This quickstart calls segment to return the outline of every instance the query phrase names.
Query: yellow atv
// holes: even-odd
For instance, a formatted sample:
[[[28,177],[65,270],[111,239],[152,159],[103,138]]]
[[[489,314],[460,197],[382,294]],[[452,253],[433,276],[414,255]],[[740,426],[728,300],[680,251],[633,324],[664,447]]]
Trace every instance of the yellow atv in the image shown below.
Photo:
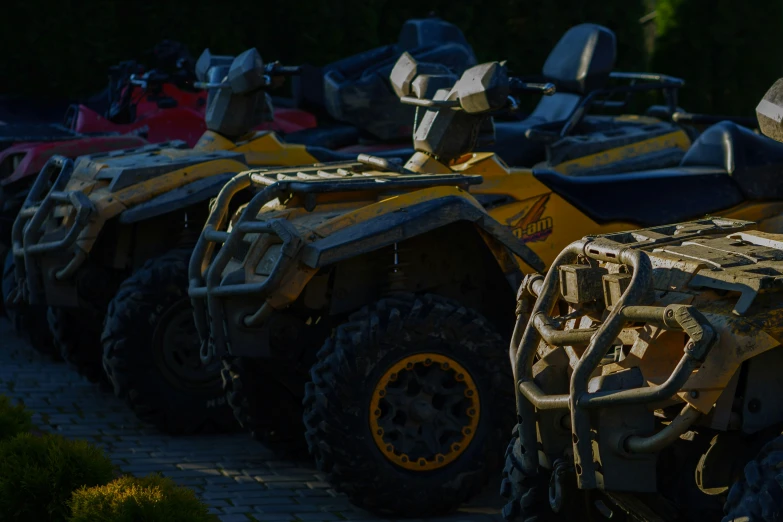
[[[783,508],[780,470],[783,465],[783,409],[780,404],[783,327],[781,322],[783,259],[783,235],[765,232],[751,222],[711,219],[587,237],[566,246],[553,263],[546,277],[530,274],[519,288],[515,333],[510,346],[515,381],[517,422],[506,456],[502,493],[511,500],[503,511],[507,519],[550,519],[555,512],[561,520],[582,520],[592,516],[643,521],[706,520],[773,522],[780,519]],[[756,109],[761,128],[766,135],[783,142],[783,78],[771,88]],[[747,180],[766,187],[768,198],[780,197],[779,168],[748,172]],[[741,153],[746,159],[765,150],[751,146]]]
[[[224,403],[219,379],[203,380],[197,353],[187,351],[194,344],[189,303],[185,292],[187,259],[208,212],[207,202],[229,178],[250,166],[314,163],[323,159],[351,158],[353,154],[340,154],[321,148],[281,142],[272,131],[250,132],[272,114],[267,91],[280,77],[296,72],[277,63],[264,64],[255,48],[232,58],[203,53],[196,66],[201,85],[210,90],[206,116],[207,130],[193,149],[178,141],[81,157],[75,161],[53,156],[38,176],[13,226],[13,252],[6,261],[2,291],[11,309],[26,315],[32,330],[50,330],[54,341],[37,345],[58,354],[91,380],[105,382],[100,338],[106,310],[122,281],[132,272],[134,280],[121,288],[123,303],[121,317],[114,313],[114,332],[125,331],[122,341],[106,340],[112,352],[127,351],[134,355],[122,360],[124,365],[145,373],[158,364],[171,374],[155,380],[148,376],[142,382],[113,379],[115,390],[128,398],[141,417],[169,431],[192,431],[234,421]],[[193,392],[200,400],[199,416],[174,407],[181,396]],[[148,335],[148,326],[161,321],[170,326],[134,346],[133,335]],[[165,319],[156,315],[157,306],[181,307]],[[159,283],[161,278],[179,278],[183,291]],[[168,382],[183,384],[184,391]]]
[[[563,174],[551,169],[512,169],[492,153],[470,153],[492,112],[507,107],[511,87],[503,66],[495,61],[469,69],[451,89],[439,89],[433,98],[417,97],[433,78],[417,74],[416,65],[403,56],[392,74],[392,82],[404,101],[423,108],[413,139],[417,151],[404,166],[364,155],[354,162],[292,168],[251,170],[238,175],[218,194],[189,264],[190,290],[205,365],[222,357],[227,398],[241,424],[264,442],[284,447],[306,442],[319,467],[334,485],[362,507],[384,514],[427,516],[449,512],[474,495],[501,465],[505,431],[515,423],[513,385],[507,350],[516,291],[525,273],[544,270],[564,247],[578,237],[696,218],[707,214],[758,219],[766,231],[780,231],[783,197],[773,169],[783,165],[783,146],[729,122],[713,126],[694,143],[678,167],[641,172],[585,176]],[[231,209],[237,195],[254,193],[248,204],[235,213]],[[516,89],[552,93],[552,86],[521,84]]]

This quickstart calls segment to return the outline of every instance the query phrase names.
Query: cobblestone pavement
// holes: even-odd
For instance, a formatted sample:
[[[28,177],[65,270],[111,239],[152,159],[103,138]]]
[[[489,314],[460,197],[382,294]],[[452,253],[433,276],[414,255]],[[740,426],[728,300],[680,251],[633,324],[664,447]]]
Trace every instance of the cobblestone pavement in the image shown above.
[[[281,522],[292,521],[311,522],[383,520],[350,504],[346,498],[332,490],[310,462],[279,461],[272,452],[244,434],[190,437],[173,437],[165,435],[139,421],[122,401],[83,379],[65,366],[38,354],[17,337],[6,319],[0,317],[0,392],[24,403],[34,414],[33,420],[42,430],[59,433],[67,437],[87,439],[104,448],[124,472],[140,475],[158,472],[194,489],[224,522],[252,521]],[[446,522],[497,522],[502,501],[498,495],[499,479],[487,486],[484,493],[453,515],[437,519]]]

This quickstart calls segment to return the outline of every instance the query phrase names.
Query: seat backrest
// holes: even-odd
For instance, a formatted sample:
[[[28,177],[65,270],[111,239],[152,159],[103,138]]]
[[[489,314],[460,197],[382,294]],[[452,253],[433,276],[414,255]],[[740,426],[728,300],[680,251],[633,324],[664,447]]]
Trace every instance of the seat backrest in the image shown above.
[[[543,97],[525,121],[536,124],[567,120],[575,111],[584,96],[591,91],[604,87],[613,68],[616,56],[616,38],[612,31],[600,25],[585,23],[570,28],[558,42],[550,53],[543,67],[543,74],[546,79],[557,83],[559,91],[553,95]]]
[[[543,67],[543,74],[547,79],[554,80],[559,89],[583,95],[593,90],[599,89],[604,87],[615,64],[616,58],[616,38],[614,33],[607,28],[596,24],[586,23],[571,27],[558,42],[550,53]]]

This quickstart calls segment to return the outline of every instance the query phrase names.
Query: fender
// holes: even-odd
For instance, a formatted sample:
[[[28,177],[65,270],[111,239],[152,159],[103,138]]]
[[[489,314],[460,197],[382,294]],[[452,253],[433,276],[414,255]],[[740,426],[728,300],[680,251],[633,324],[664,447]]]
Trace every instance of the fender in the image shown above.
[[[397,211],[392,211],[343,229],[305,246],[302,253],[302,261],[306,266],[316,269],[342,261],[437,229],[450,224],[462,221],[472,223],[487,235],[507,248],[536,271],[543,271],[546,265],[537,254],[513,235],[509,229],[491,217],[481,208],[464,197],[451,195],[418,203]]]
[[[168,192],[123,212],[119,215],[119,223],[130,224],[153,218],[173,211],[182,209],[206,200],[217,195],[222,187],[237,173],[234,172],[226,172],[198,180]]]

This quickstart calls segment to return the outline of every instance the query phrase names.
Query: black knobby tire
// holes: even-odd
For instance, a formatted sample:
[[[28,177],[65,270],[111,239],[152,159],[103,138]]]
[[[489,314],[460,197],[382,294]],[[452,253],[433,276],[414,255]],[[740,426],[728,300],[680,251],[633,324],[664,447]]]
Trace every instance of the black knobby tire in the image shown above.
[[[16,333],[20,335],[22,331],[21,314],[17,311],[19,307],[6,306],[6,302],[10,300],[12,291],[14,293],[17,286],[15,272],[15,259],[11,251],[7,251],[4,257],[4,262],[2,278],[2,292],[3,308]]]
[[[59,360],[60,356],[54,345],[48,326],[46,316],[46,307],[42,305],[28,305],[20,301],[14,306],[6,307],[6,314],[16,333],[27,338],[33,348],[40,353]],[[15,271],[15,258],[10,250],[5,257],[2,281],[2,296],[4,304],[8,299],[17,286]]]
[[[0,237],[0,259],[4,260],[2,279],[2,298],[0,301],[0,312],[11,320],[11,316],[6,311],[5,303],[6,289],[7,285],[9,293],[11,288],[8,284],[15,285],[14,271],[11,269],[10,273],[6,274],[7,268],[8,269],[4,262],[8,259],[10,252],[10,247]],[[6,276],[14,279],[13,281],[6,282]]]
[[[744,478],[735,483],[729,491],[724,508],[725,517],[722,522],[776,522],[783,521],[783,436],[779,436],[764,446],[755,459],[748,462],[744,469]]]
[[[440,515],[453,511],[480,491],[490,477],[499,471],[502,460],[502,446],[515,418],[513,383],[505,341],[482,316],[452,300],[433,295],[402,295],[382,300],[354,314],[336,330],[320,351],[305,390],[304,417],[308,445],[319,469],[325,472],[336,489],[347,494],[354,503],[377,513],[421,517]],[[442,467],[422,471],[405,469],[383,454],[370,431],[370,401],[379,378],[397,363],[413,355],[425,353],[442,354],[462,366],[476,383],[481,409],[474,437],[454,460]]]
[[[251,433],[254,438],[282,456],[294,458],[307,456],[307,447],[304,436],[304,427],[302,423],[302,400],[305,378],[284,370],[266,360],[242,357],[232,357],[223,359],[224,368],[222,373],[225,395],[236,419],[243,428]],[[284,375],[294,382],[287,386],[281,381]]]
[[[530,470],[524,463],[522,456],[525,452],[519,436],[519,424],[512,429],[512,437],[506,450],[504,467],[502,473],[502,478],[500,495],[509,500],[501,512],[505,520],[518,520],[522,522],[533,522],[538,520],[540,514],[548,512],[548,506],[543,505],[544,486],[542,477],[534,470]]]
[[[186,434],[216,432],[236,429],[236,423],[223,393],[219,361],[205,369],[199,358],[200,343],[195,328],[191,304],[187,292],[188,283],[187,266],[192,250],[178,249],[149,260],[120,286],[116,295],[109,305],[101,340],[103,348],[103,365],[117,396],[125,398],[138,417],[168,434]]]
[[[70,367],[93,383],[97,383],[104,388],[108,388],[108,381],[101,362],[100,335],[97,325],[102,323],[100,317],[95,317],[96,314],[84,309],[70,309],[59,307],[49,307],[47,314],[49,328],[55,347],[59,352],[62,358]]]

